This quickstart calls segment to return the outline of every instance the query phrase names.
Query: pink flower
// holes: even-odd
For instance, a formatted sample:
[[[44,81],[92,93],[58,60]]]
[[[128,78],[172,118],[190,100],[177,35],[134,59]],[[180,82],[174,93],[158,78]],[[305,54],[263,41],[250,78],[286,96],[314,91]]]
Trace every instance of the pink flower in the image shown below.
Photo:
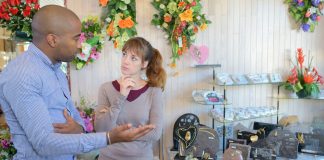
[[[320,16],[317,16],[316,19],[316,21],[320,21]]]
[[[83,111],[79,111],[81,117],[84,118],[86,117],[86,113]]]
[[[82,58],[86,56],[85,55],[82,51],[80,54],[80,55]]]
[[[93,120],[91,118],[87,116],[87,117],[83,119],[85,123],[87,133],[88,132],[92,132],[94,129],[94,128],[91,121]]]
[[[182,21],[181,23],[181,27],[184,28],[186,27],[187,23],[186,21]]]
[[[191,6],[196,6],[196,1],[193,1],[191,4]]]
[[[307,18],[311,16],[311,12],[309,11],[307,11],[305,15],[306,18],[307,16]]]
[[[99,56],[98,52],[94,51],[93,51],[90,56],[92,59],[96,60],[100,57]]]
[[[298,0],[298,4],[299,3],[303,2],[303,0]]]
[[[317,80],[322,86],[324,83],[324,78],[322,76],[318,75],[318,80]]]
[[[86,33],[82,32],[79,38],[80,43],[82,43],[86,40],[85,35],[85,34]]]
[[[5,140],[1,140],[1,142],[2,148],[6,149],[9,148],[9,142],[8,141],[4,139]]]

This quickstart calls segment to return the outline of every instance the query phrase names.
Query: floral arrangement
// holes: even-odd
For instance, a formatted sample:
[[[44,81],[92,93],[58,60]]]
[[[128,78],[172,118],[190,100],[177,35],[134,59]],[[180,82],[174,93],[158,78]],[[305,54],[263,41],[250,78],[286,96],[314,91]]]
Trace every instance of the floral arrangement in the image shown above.
[[[30,39],[32,33],[31,30],[31,25],[32,19],[34,15],[39,9],[40,7],[38,3],[38,0],[28,0],[24,1],[18,0],[5,0],[1,2],[0,11],[0,27],[5,28],[9,31],[11,31],[13,36],[18,36],[18,34],[21,33],[17,31],[25,32]]]
[[[308,32],[308,31],[313,32],[320,19],[320,16],[324,14],[324,6],[323,2],[324,0],[287,0],[284,2],[288,3],[289,7],[289,12],[290,14],[297,23],[303,30],[303,31]]]
[[[74,60],[71,62],[76,65],[76,69],[79,70],[83,68],[86,65],[93,62],[98,59],[104,42],[103,40],[102,27],[97,17],[93,17],[89,16],[82,21],[82,26],[80,38],[80,42],[82,47],[80,53],[78,53]]]
[[[10,133],[8,128],[6,128],[0,127],[0,155],[0,159],[12,159],[13,157],[16,153],[17,152],[15,148],[14,149],[13,141],[12,143]]]
[[[195,42],[196,36],[199,30],[204,31],[211,22],[206,19],[206,15],[201,13],[202,7],[200,0],[167,0],[169,1],[161,0],[153,0],[152,5],[157,9],[159,13],[154,15],[151,23],[161,29],[167,33],[166,37],[171,44],[172,50],[172,56],[173,64],[175,64],[175,60],[177,59],[190,48],[191,44]]]
[[[88,101],[87,101],[85,97],[81,96],[79,105],[76,105],[81,117],[83,120],[85,124],[86,130],[87,133],[92,132],[94,132],[94,127],[93,123],[94,117],[94,111],[93,106],[94,108],[95,104]]]
[[[127,40],[137,35],[137,32],[135,27],[136,23],[136,5],[135,0],[99,0],[101,6],[104,7],[104,10],[102,18],[104,22],[106,30],[106,34],[109,36],[109,40],[113,41],[114,45],[114,49],[115,48],[121,49],[124,45]]]
[[[283,84],[285,88],[286,89],[296,93],[298,97],[302,98],[307,97],[317,97],[320,91],[318,85],[320,84],[324,85],[324,80],[322,76],[318,74],[318,72],[316,68],[315,67],[311,67],[311,64],[312,58],[306,67],[303,65],[304,61],[304,56],[302,48],[298,48],[297,51],[297,57],[296,55],[297,60],[297,64],[295,64],[293,69],[292,69],[290,74],[288,77],[287,81]]]

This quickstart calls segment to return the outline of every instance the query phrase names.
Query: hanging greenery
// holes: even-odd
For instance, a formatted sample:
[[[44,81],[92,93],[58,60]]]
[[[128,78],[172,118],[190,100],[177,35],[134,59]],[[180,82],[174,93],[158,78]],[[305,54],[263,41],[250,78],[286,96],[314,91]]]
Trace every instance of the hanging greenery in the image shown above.
[[[324,14],[324,6],[323,2],[324,0],[288,0],[284,1],[289,5],[289,12],[292,17],[304,32],[313,32],[315,29],[315,27],[320,19],[320,16]]]
[[[103,12],[102,19],[104,22],[104,26],[106,30],[106,33],[111,41],[113,41],[114,45],[114,49],[115,48],[121,49],[126,41],[131,38],[138,34],[135,27],[136,23],[136,5],[135,0],[99,0],[100,6],[102,6],[104,11]]]
[[[206,15],[201,13],[202,11],[202,4],[199,2],[202,0],[153,0],[152,5],[158,10],[158,14],[154,14],[153,18],[151,23],[161,29],[167,33],[166,37],[169,41],[171,45],[172,49],[172,54],[171,59],[172,57],[173,66],[175,66],[176,59],[177,59],[186,52],[191,45],[195,42],[196,36],[199,30],[203,31],[208,27],[206,26],[212,22],[206,19]]]

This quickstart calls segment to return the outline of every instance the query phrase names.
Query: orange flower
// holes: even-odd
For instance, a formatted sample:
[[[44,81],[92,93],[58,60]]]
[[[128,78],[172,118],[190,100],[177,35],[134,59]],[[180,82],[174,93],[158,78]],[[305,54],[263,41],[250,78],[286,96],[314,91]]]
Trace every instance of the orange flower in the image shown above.
[[[118,22],[118,26],[123,29],[124,28],[128,27],[127,26],[126,21],[125,20],[121,20]]]
[[[126,23],[126,27],[128,28],[132,28],[134,26],[134,22],[132,21],[132,17],[128,16],[130,17],[128,17],[125,19]]]
[[[288,77],[288,80],[287,80],[290,84],[294,84],[298,82],[297,72],[297,68],[295,67],[291,70],[292,74]]]
[[[314,77],[309,73],[304,73],[304,81],[306,84],[310,84],[314,82]]]
[[[182,1],[178,3],[178,6],[179,8],[185,6],[187,4],[183,1]]]
[[[114,43],[114,48],[117,48],[118,46],[118,42],[116,40]]]
[[[164,22],[168,23],[169,22],[173,19],[172,18],[170,14],[165,14],[164,17]]]
[[[190,9],[187,10],[180,14],[179,15],[181,21],[187,21],[188,22],[193,21],[193,14],[192,16],[193,11]]]
[[[177,54],[181,56],[183,53],[183,51],[179,48],[177,53],[179,53]]]
[[[193,33],[198,33],[198,27],[196,25],[193,30],[195,32]]]
[[[100,5],[103,7],[104,7],[108,4],[109,0],[99,0]]]
[[[134,22],[132,21],[130,16],[128,17],[124,20],[120,20],[118,24],[119,27],[122,28],[132,28],[134,26]]]
[[[206,22],[205,24],[204,22],[200,27],[201,32],[202,31],[206,30],[207,26]]]
[[[300,69],[302,69],[303,64],[304,60],[304,56],[303,53],[302,48],[298,48],[297,51],[298,52],[297,55],[297,59],[300,66]]]
[[[114,27],[113,29],[114,25],[113,27],[114,23],[114,21],[112,21],[109,25],[106,31],[107,35],[110,35],[108,36],[112,37],[114,32]]]
[[[169,67],[173,69],[176,68],[176,64],[177,63],[173,62],[169,64]]]

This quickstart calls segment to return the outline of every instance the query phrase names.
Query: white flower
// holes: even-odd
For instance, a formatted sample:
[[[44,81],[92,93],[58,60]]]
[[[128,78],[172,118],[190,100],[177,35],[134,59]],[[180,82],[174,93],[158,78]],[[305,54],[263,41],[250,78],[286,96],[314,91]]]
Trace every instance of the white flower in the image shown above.
[[[189,25],[188,30],[190,30],[194,28],[194,26],[193,25]]]
[[[164,38],[167,39],[169,38],[169,35],[165,34],[167,35],[164,35]]]
[[[86,43],[83,43],[81,44],[82,48],[82,53],[77,54],[77,58],[78,58],[84,61],[87,61],[89,57],[91,52],[91,48],[92,48],[90,44]]]
[[[199,16],[196,17],[198,21],[199,20],[202,18]]]
[[[110,21],[111,23],[111,18],[109,17],[104,20],[109,23]]]
[[[167,23],[163,23],[162,25],[165,29],[166,27],[167,29],[168,25]]]
[[[159,7],[164,10],[165,9],[165,5],[164,4],[160,4],[160,6]]]
[[[196,38],[196,36],[192,35],[194,36],[190,36],[190,40],[195,40]]]
[[[159,28],[157,29],[161,29],[161,26],[159,25],[155,27]]]

